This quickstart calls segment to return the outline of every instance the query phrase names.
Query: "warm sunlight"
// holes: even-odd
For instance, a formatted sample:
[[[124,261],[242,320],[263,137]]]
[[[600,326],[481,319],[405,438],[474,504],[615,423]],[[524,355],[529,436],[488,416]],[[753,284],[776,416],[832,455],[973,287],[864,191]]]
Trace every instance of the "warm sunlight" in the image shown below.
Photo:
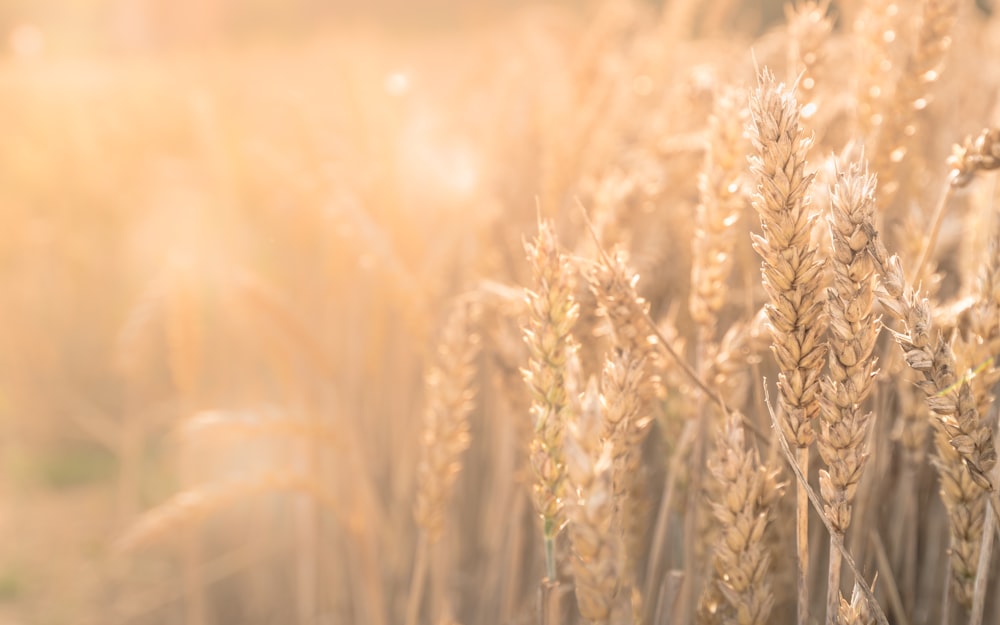
[[[1000,335],[1000,6],[976,0],[0,0],[0,595],[0,625],[982,625],[1000,621],[1000,477],[996,446]]]

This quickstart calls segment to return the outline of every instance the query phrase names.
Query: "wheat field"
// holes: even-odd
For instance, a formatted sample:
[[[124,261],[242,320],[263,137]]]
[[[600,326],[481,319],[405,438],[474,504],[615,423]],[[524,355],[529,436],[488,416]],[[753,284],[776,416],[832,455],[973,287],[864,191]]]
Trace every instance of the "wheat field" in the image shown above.
[[[1000,7],[983,0],[666,1],[349,3],[114,0],[72,3],[0,2],[0,102],[4,131],[0,149],[0,529],[0,624],[716,625],[816,624],[978,625],[1000,621],[1000,491],[994,398],[1000,372]]]

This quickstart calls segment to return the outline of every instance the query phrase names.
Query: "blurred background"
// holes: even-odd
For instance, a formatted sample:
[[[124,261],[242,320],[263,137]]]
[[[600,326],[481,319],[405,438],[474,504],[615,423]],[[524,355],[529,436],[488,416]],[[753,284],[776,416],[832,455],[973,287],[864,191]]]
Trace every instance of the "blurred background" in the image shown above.
[[[588,197],[588,175],[634,159],[633,144],[652,154],[668,135],[683,140],[706,121],[708,83],[750,69],[749,43],[784,15],[778,1],[704,3],[694,17],[632,43],[632,35],[663,19],[659,3],[536,2],[525,0],[0,0],[0,537],[0,625],[401,622],[414,540],[412,501],[423,399],[423,374],[448,299],[487,278],[497,297],[518,299],[527,278],[521,241],[535,229],[537,199]],[[477,596],[499,574],[484,554],[496,554],[503,499],[459,510],[471,549],[451,551],[463,563],[456,614],[476,624],[502,600],[530,612],[540,561],[504,596]],[[483,485],[523,488],[523,476],[497,458],[499,428],[469,451],[482,461],[459,486],[460,496],[475,497]],[[652,169],[642,193],[659,197],[669,189],[693,207],[696,159],[668,145],[662,155],[683,175]],[[486,363],[481,379],[515,378],[523,355],[517,324],[495,321],[494,352],[511,356]],[[687,284],[688,260],[665,262],[658,238],[650,252],[661,284]],[[525,410],[519,398],[488,397],[488,411]],[[691,225],[684,216],[663,236],[690,242]],[[755,48],[761,57],[785,55],[765,39]],[[673,41],[698,34],[707,40],[674,50]],[[519,518],[528,528],[535,521],[523,499]],[[664,62],[656,46],[677,51]]]
[[[0,5],[0,22],[8,55],[25,57],[41,55],[160,52],[195,47],[214,47],[257,41],[293,43],[329,30],[365,24],[422,34],[503,20],[526,8],[548,7],[583,15],[596,4],[591,0],[470,0],[416,0],[409,2],[394,0],[287,0],[176,0],[4,0]],[[739,3],[726,2],[727,6],[742,4],[741,19],[748,19],[750,27],[778,19],[782,13],[782,3],[770,0]],[[663,4],[660,0],[643,0],[640,4],[656,8]]]
[[[249,40],[299,41],[321,30],[344,26],[351,22],[367,21],[412,30],[449,28],[470,22],[502,18],[527,5],[539,5],[531,0],[458,2],[454,0],[420,0],[412,2],[393,0],[374,0],[367,2],[352,0],[215,0],[166,2],[161,0],[11,0],[0,3],[0,19],[12,51],[26,52],[42,41],[49,52],[128,52],[162,50],[195,45],[214,46]],[[588,2],[558,0],[546,3],[577,11],[586,9]]]
[[[349,598],[375,584],[401,595],[403,563],[370,564],[367,579],[343,568],[344,545],[314,546],[331,523],[306,510],[318,497],[280,492],[281,468],[304,463],[302,449],[323,437],[254,433],[254,424],[336,422],[350,413],[370,469],[371,491],[401,545],[411,542],[412,451],[391,467],[386,415],[403,420],[396,440],[415,440],[419,423],[422,362],[438,299],[457,289],[458,277],[444,272],[463,251],[460,234],[500,218],[497,200],[483,192],[489,181],[484,149],[501,149],[493,119],[508,108],[517,134],[526,136],[528,102],[498,103],[496,84],[522,82],[527,68],[508,51],[507,32],[542,45],[526,23],[571,24],[590,8],[577,3],[531,7],[525,2],[246,0],[2,0],[0,9],[0,488],[0,624],[302,622],[295,571],[303,564],[285,554],[309,549],[332,572],[315,565],[327,594],[322,622],[352,622]],[[163,524],[169,534],[194,521],[209,547],[177,548],[159,535],[136,549],[118,545],[143,514],[177,494],[220,480],[240,499],[225,506],[231,517],[207,514],[196,497]],[[183,435],[184,424],[211,429],[212,419],[223,424],[221,440]],[[509,189],[533,213],[531,179]],[[381,609],[392,602],[377,595],[369,600]],[[194,580],[179,574],[193,561]],[[472,217],[465,209],[487,197]]]

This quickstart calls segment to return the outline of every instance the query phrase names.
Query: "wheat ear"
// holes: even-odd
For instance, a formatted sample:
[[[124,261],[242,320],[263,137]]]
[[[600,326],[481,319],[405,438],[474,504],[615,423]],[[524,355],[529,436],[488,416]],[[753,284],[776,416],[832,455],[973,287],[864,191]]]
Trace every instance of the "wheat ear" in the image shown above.
[[[469,445],[469,416],[473,408],[475,363],[481,344],[475,326],[477,312],[472,303],[460,301],[453,306],[439,338],[436,362],[430,367],[425,378],[427,393],[427,407],[424,414],[424,427],[421,442],[421,457],[417,469],[417,494],[414,514],[417,525],[426,532],[431,543],[435,542],[440,536],[445,524],[445,514],[458,473],[462,466],[462,455]]]
[[[785,4],[785,10],[790,42],[788,66],[791,74],[790,79],[795,80],[798,76],[798,99],[803,103],[802,116],[807,119],[815,115],[819,105],[816,86],[818,74],[824,63],[824,49],[833,29],[833,21],[828,15],[830,0],[806,0],[805,2]]]
[[[605,425],[602,415],[603,408],[596,378],[591,378],[582,397],[571,397],[574,407],[565,442],[565,453],[568,483],[567,496],[567,516],[569,520],[569,535],[573,552],[572,564],[577,602],[581,615],[593,623],[609,624],[621,583],[621,565],[619,535],[613,530],[615,501],[613,490],[613,457],[612,444],[601,436]]]
[[[716,335],[717,320],[725,302],[728,280],[732,270],[737,245],[738,223],[747,204],[747,198],[744,179],[745,161],[749,146],[744,131],[746,116],[745,96],[741,90],[727,88],[716,95],[709,121],[707,147],[699,178],[699,202],[696,215],[696,230],[692,248],[691,288],[688,308],[697,326],[695,350],[695,366],[699,376],[706,379],[719,351]],[[693,432],[693,445],[690,454],[690,467],[704,467],[709,426],[712,421],[707,397],[699,392],[693,419],[684,428]],[[709,521],[703,507],[701,470],[690,472],[688,511],[685,517],[686,531],[694,532]],[[699,538],[686,542],[689,546],[685,553],[687,576],[693,580],[701,575],[694,563],[699,561],[707,543]],[[670,475],[664,489],[663,505],[669,505],[675,475]],[[689,599],[685,604],[695,602],[694,583],[689,583]],[[682,452],[678,449],[676,460],[682,460]]]
[[[954,145],[952,155],[948,158],[951,186],[964,187],[971,181],[977,172],[1000,169],[1000,128],[988,128],[983,130],[975,137],[967,137],[962,145]]]
[[[645,361],[634,357],[626,350],[614,349],[612,354],[607,356],[603,370],[601,384],[604,401],[604,437],[611,445],[613,461],[613,490],[616,514],[614,530],[628,538],[630,515],[635,509],[629,507],[629,498],[634,495],[634,477],[640,470],[642,441],[650,426],[651,418],[643,412],[643,404],[639,398],[639,390],[645,379]],[[625,590],[630,591],[635,576],[627,569],[626,553],[622,549],[622,583]]]
[[[910,278],[913,283],[922,276],[922,272],[931,255],[941,228],[954,189],[967,186],[977,172],[1000,169],[1000,129],[985,129],[974,139],[968,136],[962,145],[954,145],[952,154],[947,160],[950,169],[949,176],[949,183],[942,192],[931,217],[928,233],[922,240],[919,254]]]
[[[820,375],[826,350],[822,338],[825,327],[822,294],[822,268],[811,233],[815,216],[810,209],[807,192],[812,176],[805,173],[805,156],[810,144],[799,125],[799,107],[792,93],[782,84],[776,84],[773,74],[766,69],[759,74],[758,85],[750,97],[751,122],[749,130],[756,152],[751,158],[751,168],[757,186],[752,201],[761,221],[763,235],[753,237],[754,248],[762,259],[763,284],[771,302],[766,308],[772,334],[772,349],[779,368],[778,383],[782,413],[781,428],[798,449],[798,464],[808,476],[809,446],[813,440],[812,421],[819,412]],[[809,604],[807,579],[809,563],[808,534],[808,501],[802,485],[798,485],[796,522],[798,573],[798,625],[807,625]]]
[[[563,447],[564,426],[569,405],[565,375],[567,357],[572,358],[578,348],[571,332],[580,312],[574,297],[575,288],[573,267],[560,249],[552,223],[542,221],[539,225],[539,231],[534,241],[525,246],[533,275],[534,289],[526,294],[530,313],[524,333],[529,352],[528,366],[522,372],[533,398],[531,409],[534,422],[534,435],[530,445],[530,460],[535,473],[534,502],[543,522],[543,535],[546,551],[546,568],[548,579],[555,582],[556,576],[554,541],[564,522],[562,510],[565,470]]]
[[[644,363],[644,376],[639,391],[639,397],[647,410],[661,389],[661,382],[656,372],[656,364],[659,360],[656,350],[657,338],[649,334],[645,320],[649,310],[649,304],[639,294],[637,288],[639,276],[629,265],[625,252],[619,251],[612,255],[604,255],[587,276],[592,290],[597,300],[600,312],[607,320],[613,333],[616,346],[629,351]]]
[[[968,365],[973,368],[967,377],[979,415],[988,415],[993,401],[992,390],[1000,379],[1000,371],[995,364],[995,356],[1000,348],[1000,259],[997,240],[992,240],[988,248],[989,255],[981,270],[974,304],[968,311],[968,324],[970,332],[967,338],[959,338],[956,345],[958,356]],[[983,511],[969,515],[976,524],[969,523],[971,531],[961,533],[962,543],[955,550],[961,552],[963,562],[972,562],[976,557],[976,567],[965,569],[966,574],[956,592],[970,608],[970,624],[981,622],[984,608],[986,583],[990,573],[995,515],[986,514],[981,527],[977,521],[983,517],[988,497],[986,492],[972,486],[969,490],[975,498],[969,502],[966,509]]]
[[[689,303],[690,313],[707,342],[714,334],[717,317],[726,299],[726,283],[732,269],[736,244],[737,224],[746,204],[742,180],[747,146],[744,138],[745,108],[739,91],[733,89],[724,91],[717,96],[709,122],[707,150],[699,179],[699,203],[696,214],[696,231],[692,249],[691,292]]]
[[[647,532],[649,503],[643,491],[646,485],[641,463],[642,445],[651,427],[654,402],[661,391],[661,384],[656,365],[660,361],[656,348],[657,338],[650,335],[646,321],[649,305],[637,292],[638,275],[629,267],[624,252],[619,252],[611,256],[602,254],[601,260],[588,275],[591,288],[595,295],[601,312],[607,319],[614,335],[616,347],[638,363],[638,377],[632,381],[638,404],[637,413],[632,418],[622,421],[616,440],[619,447],[618,456],[624,459],[625,467],[622,471],[617,489],[623,494],[620,505],[629,573],[641,570],[645,536]]]
[[[903,328],[892,333],[903,351],[906,363],[923,377],[918,384],[934,417],[932,421],[936,428],[935,442],[938,454],[935,462],[941,477],[941,494],[949,517],[951,534],[950,563],[953,595],[964,606],[970,605],[978,557],[978,546],[985,514],[985,494],[993,492],[993,485],[989,475],[997,461],[992,428],[981,419],[968,380],[958,380],[954,355],[950,343],[939,333],[932,339],[933,327],[929,303],[918,296],[906,281],[898,257],[889,255],[872,226],[869,249],[881,277],[877,294],[884,308]]]
[[[853,31],[859,52],[859,68],[856,95],[857,106],[855,121],[860,134],[867,146],[873,146],[878,133],[883,126],[887,96],[891,95],[892,76],[895,69],[891,52],[891,43],[897,39],[896,18],[900,12],[898,3],[894,0],[865,0],[858,17],[853,24]]]
[[[929,303],[918,296],[904,278],[898,256],[890,257],[880,239],[873,235],[869,249],[882,277],[878,294],[883,307],[903,325],[903,331],[892,333],[903,349],[907,363],[925,378],[917,384],[924,392],[929,407],[935,415],[935,422],[948,437],[952,445],[961,456],[975,482],[986,490],[994,490],[988,474],[997,462],[991,429],[979,421],[978,411],[967,380],[959,380],[956,374],[955,358],[950,344],[939,334],[932,342],[931,333],[933,328]]]
[[[714,515],[721,528],[721,537],[713,555],[713,575],[702,596],[699,607],[700,622],[740,625],[761,625],[768,622],[774,599],[769,580],[769,555],[764,534],[773,517],[772,505],[780,498],[784,485],[777,482],[777,470],[761,463],[756,451],[746,445],[741,415],[733,413],[729,418],[708,463],[709,471],[719,487],[720,499],[712,502]]]
[[[843,597],[840,598],[836,618],[836,622],[842,625],[874,625],[876,620],[871,614],[867,601],[865,601],[857,582],[856,582],[849,601]]]
[[[871,414],[863,409],[862,405],[872,389],[876,362],[872,355],[881,324],[872,311],[874,296],[874,266],[867,249],[869,242],[866,225],[874,219],[875,179],[860,164],[851,164],[846,172],[838,172],[837,181],[831,192],[828,219],[831,233],[832,255],[828,265],[833,278],[827,301],[829,321],[829,375],[824,379],[820,429],[817,440],[819,453],[828,467],[819,473],[820,492],[827,503],[824,511],[842,540],[851,521],[851,506],[867,455],[866,444]],[[840,589],[841,560],[839,552],[831,543],[830,551],[826,623],[834,625],[841,602]]]
[[[475,332],[476,310],[471,302],[459,300],[452,306],[440,336],[436,358],[425,376],[427,399],[421,442],[421,455],[417,470],[417,493],[413,517],[421,531],[418,540],[407,608],[406,624],[413,625],[417,622],[427,567],[429,546],[439,539],[444,528],[446,514],[456,478],[462,466],[462,455],[469,445],[469,416],[473,407],[475,362],[480,346],[479,336]]]
[[[992,239],[988,247],[988,259],[981,269],[975,304],[970,311],[969,324],[973,336],[965,343],[966,355],[965,362],[976,369],[970,380],[974,398],[980,415],[986,415],[993,401],[992,389],[1000,379],[1000,371],[995,360],[996,354],[1000,353],[1000,241]]]
[[[616,349],[606,359],[602,375],[602,389],[605,400],[603,437],[613,444],[614,472],[614,492],[620,515],[625,512],[621,509],[628,498],[632,475],[639,470],[642,440],[650,424],[650,417],[643,414],[643,405],[639,398],[639,391],[644,379],[644,360],[635,358],[628,351]]]
[[[916,45],[901,73],[883,119],[883,124],[873,157],[873,168],[879,177],[878,196],[878,206],[885,210],[891,207],[902,183],[901,166],[905,161],[918,133],[919,117],[929,105],[932,94],[932,87],[941,74],[946,54],[951,44],[951,33],[958,17],[958,0],[923,0],[921,20]]]

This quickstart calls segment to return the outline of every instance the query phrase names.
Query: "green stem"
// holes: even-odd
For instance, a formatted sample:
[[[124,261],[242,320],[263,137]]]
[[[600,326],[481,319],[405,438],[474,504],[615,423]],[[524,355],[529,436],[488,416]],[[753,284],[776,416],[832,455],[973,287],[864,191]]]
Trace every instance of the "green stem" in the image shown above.
[[[546,574],[548,579],[552,581],[556,581],[556,574],[554,546],[555,542],[555,524],[553,520],[547,518],[544,522],[544,541],[546,561]]]
[[[421,601],[423,594],[428,562],[428,553],[429,541],[426,531],[421,530],[414,559],[413,569],[405,620],[406,625],[417,625],[419,617]]]

